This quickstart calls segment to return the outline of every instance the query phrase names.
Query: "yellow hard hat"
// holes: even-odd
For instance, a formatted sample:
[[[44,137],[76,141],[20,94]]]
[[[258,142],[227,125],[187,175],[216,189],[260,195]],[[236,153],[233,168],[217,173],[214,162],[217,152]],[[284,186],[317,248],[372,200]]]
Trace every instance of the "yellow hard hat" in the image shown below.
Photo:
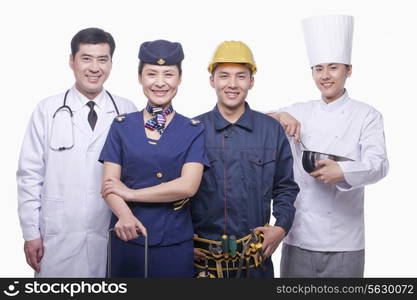
[[[252,71],[252,75],[256,73],[257,69],[252,53],[249,47],[244,43],[240,41],[225,41],[218,46],[214,54],[213,58],[208,67],[209,74],[210,72],[211,74],[216,64],[221,63],[240,63],[247,64]]]

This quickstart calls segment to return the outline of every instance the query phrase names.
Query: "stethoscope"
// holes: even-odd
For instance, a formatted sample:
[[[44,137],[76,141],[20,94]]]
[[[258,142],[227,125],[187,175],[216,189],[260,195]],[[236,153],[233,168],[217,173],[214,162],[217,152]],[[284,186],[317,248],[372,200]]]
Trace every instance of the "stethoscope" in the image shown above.
[[[62,151],[72,149],[74,145],[74,131],[72,123],[73,113],[72,109],[66,104],[67,98],[67,96],[70,90],[67,90],[64,96],[63,103],[55,112],[53,115],[53,121],[51,133],[50,148],[53,150],[58,151]],[[64,112],[68,113],[70,117],[69,120],[71,123],[71,129],[72,131],[71,136],[71,140],[67,141],[68,142],[62,141],[62,145],[58,146],[53,146],[55,134],[54,136],[55,120],[55,118],[60,112]],[[107,91],[106,92],[107,94],[110,98],[112,102],[118,117],[120,114],[118,108],[111,94]],[[62,138],[62,135],[58,135],[60,136],[56,138]],[[57,143],[61,144],[61,140]]]

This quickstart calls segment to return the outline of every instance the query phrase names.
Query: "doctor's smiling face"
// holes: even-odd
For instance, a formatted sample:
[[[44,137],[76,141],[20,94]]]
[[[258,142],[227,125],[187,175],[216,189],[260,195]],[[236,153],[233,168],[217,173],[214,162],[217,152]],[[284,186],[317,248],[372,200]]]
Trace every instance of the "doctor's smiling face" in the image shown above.
[[[100,43],[98,44],[80,44],[79,49],[74,56],[70,54],[70,66],[74,73],[76,82],[75,85],[78,91],[88,98],[93,99],[102,91],[104,82],[105,82],[109,75],[112,67],[112,62],[109,43]]]
[[[147,97],[150,105],[155,106],[160,106],[164,108],[168,107],[171,103],[177,92],[179,84],[181,83],[181,77],[179,67],[176,65],[156,65],[145,63],[140,70],[139,77],[139,81],[142,86],[144,95]]]
[[[327,104],[343,96],[344,92],[344,88],[346,79],[351,76],[352,66],[338,63],[322,63],[324,64],[319,64],[312,67],[312,74],[316,85],[321,92],[323,101],[324,100]]]

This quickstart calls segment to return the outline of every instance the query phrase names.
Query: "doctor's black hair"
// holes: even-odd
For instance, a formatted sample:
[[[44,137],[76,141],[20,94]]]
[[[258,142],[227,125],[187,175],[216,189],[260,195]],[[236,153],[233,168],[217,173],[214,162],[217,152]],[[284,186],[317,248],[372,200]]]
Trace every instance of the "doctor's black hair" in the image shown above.
[[[111,34],[99,28],[88,28],[81,30],[72,38],[71,43],[71,53],[74,58],[79,49],[81,44],[98,44],[105,43],[109,45],[110,49],[110,55],[112,58],[115,48],[115,42]]]

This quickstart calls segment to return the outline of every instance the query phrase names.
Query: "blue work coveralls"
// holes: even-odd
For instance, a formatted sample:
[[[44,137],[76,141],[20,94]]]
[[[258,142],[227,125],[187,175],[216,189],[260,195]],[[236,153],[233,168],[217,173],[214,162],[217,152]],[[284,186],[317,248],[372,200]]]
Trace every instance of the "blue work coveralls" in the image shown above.
[[[244,113],[236,123],[232,124],[223,118],[216,106],[213,110],[195,118],[201,121],[205,127],[205,143],[210,165],[209,169],[205,170],[199,190],[192,200],[192,217],[195,234],[202,238],[220,241],[222,234],[233,235],[238,239],[249,234],[251,229],[268,224],[270,219],[272,200],[272,214],[277,219],[274,225],[282,227],[288,234],[294,218],[295,211],[294,204],[299,188],[293,177],[293,159],[289,143],[283,128],[276,120],[264,114],[251,110],[246,102]],[[250,272],[252,277],[273,277],[273,266],[270,258],[265,261],[265,271],[259,268]]]

